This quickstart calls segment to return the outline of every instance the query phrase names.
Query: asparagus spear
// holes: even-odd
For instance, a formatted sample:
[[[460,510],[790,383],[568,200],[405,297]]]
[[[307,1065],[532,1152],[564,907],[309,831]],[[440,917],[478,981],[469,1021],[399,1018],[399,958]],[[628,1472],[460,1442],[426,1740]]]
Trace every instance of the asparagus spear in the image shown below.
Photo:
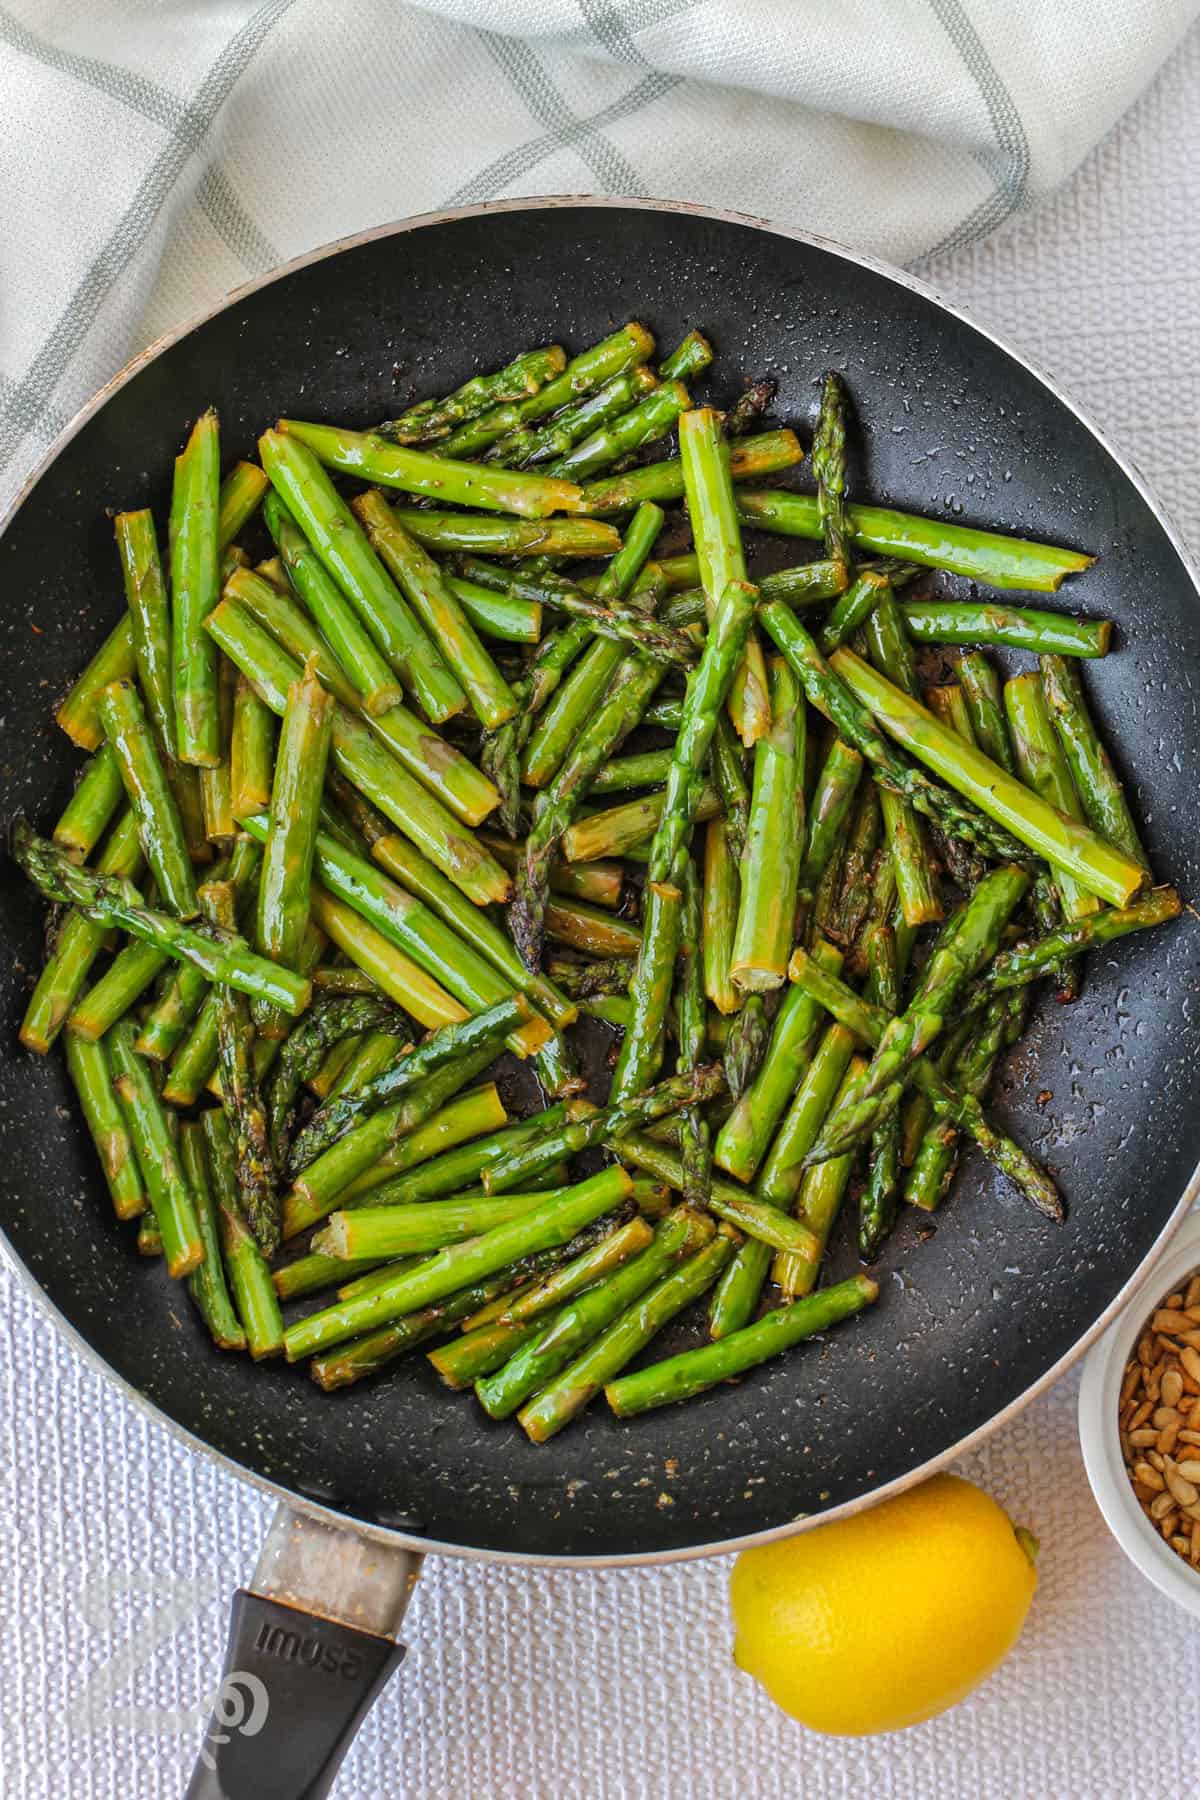
[[[745,583],[746,567],[736,515],[729,456],[719,416],[710,408],[697,408],[681,417],[679,429],[684,495],[710,617],[731,582]],[[753,744],[770,729],[771,715],[765,666],[756,637],[749,635],[729,693],[730,716],[745,745]]]
[[[622,414],[658,385],[658,378],[643,365],[637,365],[611,378],[599,388],[558,411],[543,425],[530,424],[518,425],[494,442],[485,453],[485,460],[507,467],[529,467],[543,465],[566,454],[575,444]]]
[[[180,918],[194,917],[198,911],[195,881],[176,802],[167,781],[139,695],[131,682],[123,681],[102,689],[97,708],[108,741],[116,758],[124,787],[137,823],[144,854],[165,906]]]
[[[570,1364],[518,1412],[519,1421],[533,1442],[545,1443],[581,1412],[592,1398],[626,1366],[677,1313],[708,1290],[732,1255],[734,1246],[730,1238],[719,1234],[676,1269],[668,1273],[614,1321],[574,1362]]]
[[[805,1170],[797,1198],[797,1211],[814,1235],[815,1243],[809,1251],[778,1255],[773,1266],[773,1276],[787,1299],[808,1293],[815,1283],[831,1230],[844,1198],[854,1160],[852,1150]],[[849,1062],[830,1111],[833,1117],[866,1071],[864,1058],[854,1055]]]
[[[688,680],[680,726],[672,750],[663,812],[651,848],[647,875],[651,881],[667,881],[689,837],[694,809],[703,785],[703,769],[722,709],[741,664],[753,614],[756,591],[747,582],[732,579],[715,602],[701,660]]]
[[[231,770],[230,764],[234,692],[238,673],[227,659],[218,657],[218,703],[220,759],[216,764],[200,769],[196,777],[199,786],[203,829],[206,840],[225,849],[236,833],[232,805]]]
[[[175,760],[177,751],[172,666],[172,631],[169,601],[151,511],[118,513],[113,523],[121,565],[137,676],[154,729],[158,750],[168,764]]]
[[[725,713],[719,711],[710,748],[712,777],[720,798],[720,805],[724,812],[730,848],[739,864],[744,851],[750,816],[751,789],[747,781],[742,748]],[[704,797],[702,792],[693,816],[698,820],[701,816],[700,807]]]
[[[614,676],[610,691],[584,726],[544,796],[526,840],[524,864],[518,871],[509,919],[510,933],[528,968],[539,967],[543,919],[549,883],[549,869],[578,802],[593,774],[616,750],[639,721],[645,707],[664,674],[663,666],[639,651],[623,659]]]
[[[258,891],[256,942],[261,953],[284,966],[294,969],[309,918],[311,889],[320,804],[333,723],[333,703],[309,663],[299,680],[290,686],[281,729]]]
[[[511,405],[494,406],[458,428],[440,447],[451,456],[470,456],[518,427],[548,416],[598,387],[617,374],[648,361],[654,350],[654,339],[641,324],[633,320],[608,337],[572,358],[561,373],[544,384],[537,392]]]
[[[528,398],[565,369],[566,355],[559,345],[551,345],[522,353],[502,369],[470,378],[448,395],[415,403],[396,419],[379,424],[378,434],[400,444],[425,442],[445,435],[452,427],[475,418],[492,407]]]
[[[772,724],[755,746],[754,780],[748,829],[740,869],[740,902],[730,970],[735,987],[754,993],[783,984],[791,945],[804,829],[803,774],[805,755],[806,706],[794,676],[782,659],[773,659],[770,675]]]
[[[704,871],[702,890],[702,948],[706,996],[723,1016],[736,1012],[740,1000],[733,987],[730,970],[737,911],[737,868],[729,844],[726,822],[719,816],[710,821],[706,829]]]
[[[685,386],[678,380],[667,380],[646,395],[631,408],[577,443],[565,454],[547,465],[547,474],[580,482],[610,466],[628,453],[656,441],[668,433],[691,405],[691,398]],[[564,510],[585,510],[581,494]],[[518,510],[514,505],[507,510]]]
[[[169,965],[165,973],[165,984],[143,1023],[137,1039],[138,1052],[154,1061],[164,1061],[173,1053],[202,1006],[210,988],[200,971],[190,966]],[[240,907],[253,887],[257,874],[259,855],[257,846],[247,838],[240,837],[230,857],[214,867],[210,881],[199,890],[199,901],[207,920],[214,922],[212,903],[214,883],[218,892],[225,881],[232,885],[236,902]]]
[[[1092,829],[1148,874],[1149,863],[1120,780],[1089,713],[1077,664],[1056,655],[1042,658],[1042,679],[1046,703],[1050,712],[1086,818]],[[1115,903],[1124,905],[1132,896],[1132,889]]]
[[[724,1046],[723,1065],[731,1098],[739,1100],[758,1072],[769,1042],[770,1026],[762,993],[749,993],[745,998],[740,1009],[731,1019]]]
[[[699,330],[691,329],[675,349],[659,366],[659,375],[662,380],[684,380],[703,373],[711,364],[714,358],[712,346]]]
[[[420,1308],[375,1331],[363,1334],[330,1353],[311,1360],[310,1373],[323,1391],[330,1392],[378,1372],[399,1356],[453,1325],[483,1299],[505,1292],[522,1279],[505,1271],[426,1307]]]
[[[423,712],[435,724],[459,712],[466,698],[438,651],[422,630],[369,544],[354,515],[311,450],[296,437],[270,430],[259,439],[260,454],[272,483],[327,570],[348,599],[392,669],[411,687]]]
[[[357,912],[321,886],[315,886],[310,897],[313,920],[335,945],[372,978],[377,988],[426,1028],[433,1028],[468,1017],[467,1010],[444,987]]]
[[[802,987],[790,985],[774,1021],[768,1049],[755,1080],[746,1087],[734,1109],[721,1128],[714,1147],[714,1163],[741,1182],[752,1180],[798,1083],[811,1061],[822,1031],[823,1013],[819,1005]],[[820,943],[813,951],[814,959],[837,974],[842,966],[842,954],[830,944]]]
[[[1004,703],[1018,771],[1025,784],[1057,810],[1076,820],[1082,820],[1082,810],[1070,770],[1053,727],[1040,677],[1036,673],[1011,678],[1004,686]],[[1069,870],[1055,870],[1055,881],[1064,912],[1070,921],[1090,916],[1099,910],[1100,902]]]
[[[746,1238],[739,1246],[721,1274],[712,1292],[709,1308],[709,1330],[713,1340],[720,1340],[748,1324],[757,1308],[773,1258],[770,1246],[754,1238]]]
[[[868,1175],[859,1200],[858,1242],[859,1254],[866,1262],[875,1259],[895,1222],[900,1185],[902,1156],[902,1120],[893,1113],[872,1134]],[[901,998],[902,960],[894,928],[883,919],[871,926],[866,939],[867,997],[892,1015],[899,1010]]]
[[[89,752],[95,751],[104,739],[97,712],[97,699],[101,690],[112,683],[135,675],[136,665],[129,615],[125,614],[104,640],[55,712],[56,723],[81,748]]]
[[[882,507],[851,505],[846,510],[851,544],[886,556],[946,570],[993,587],[1055,591],[1066,576],[1091,566],[1094,557],[1031,541],[921,517]],[[816,539],[823,535],[817,498],[782,490],[742,490],[738,493],[738,513],[742,525],[788,536]]]
[[[859,787],[863,763],[862,755],[842,738],[835,735],[817,779],[807,819],[802,859],[797,878],[797,894],[802,903],[811,904],[822,876],[843,839],[843,830]]]
[[[386,1159],[390,1147],[424,1123],[496,1059],[495,1037],[433,1070],[412,1090],[369,1115],[326,1148],[294,1178],[294,1185],[284,1204],[284,1236],[289,1237],[327,1214],[347,1189],[369,1169],[381,1186],[390,1172]],[[466,1135],[480,1135],[505,1123],[503,1108],[498,1108],[494,1092],[482,1094],[479,1114],[470,1121],[477,1129]]]
[[[280,1209],[276,1181],[277,1177],[266,1113],[251,1052],[253,1034],[246,997],[230,986],[219,984],[216,990],[216,1037],[223,1103],[230,1119],[233,1137],[235,1178],[246,1220],[265,1255],[271,1256],[279,1245]],[[223,883],[225,891],[213,898],[213,920],[217,926],[232,931],[235,920],[234,896],[231,885]]]
[[[1115,905],[1127,905],[1145,881],[1145,870],[1130,851],[1118,849],[1041,800],[982,753],[950,734],[920,703],[913,701],[844,648],[831,659],[831,668],[890,733],[924,763],[1031,850],[1077,875],[1088,889]]]
[[[658,1225],[652,1244],[634,1259],[564,1306],[539,1330],[516,1349],[514,1355],[493,1374],[476,1382],[476,1397],[491,1418],[508,1418],[534,1395],[540,1393],[569,1362],[677,1264],[713,1238],[713,1226],[701,1215],[681,1206]]]
[[[33,991],[18,1033],[23,1047],[45,1055],[72,1010],[92,964],[103,943],[107,926],[73,910],[63,919],[49,957]],[[121,814],[96,862],[96,872],[100,877],[136,878],[143,863],[135,816],[128,808]]]
[[[272,711],[258,697],[245,675],[239,673],[235,690],[230,753],[230,802],[235,820],[269,805],[275,757],[275,726]]]
[[[929,1047],[943,1027],[950,1009],[966,984],[995,955],[1004,926],[1029,887],[1029,877],[1017,868],[998,868],[983,879],[934,949],[908,1008],[888,1026],[866,1074],[840,1102],[805,1161],[810,1167],[853,1146],[867,1129],[880,1122],[899,1100],[898,1086],[910,1077],[911,1065]]]
[[[513,756],[528,742],[521,764],[521,776],[530,786],[545,786],[559,769],[570,745],[599,703],[623,658],[621,645],[605,641],[594,642],[559,689],[561,675],[576,656],[575,642],[583,643],[583,620],[554,635],[558,653],[538,657],[520,697],[527,707],[528,726],[516,732],[511,745]],[[604,604],[621,602],[635,586],[661,528],[664,516],[659,508],[648,504],[639,508],[630,522],[617,554],[596,586],[595,598]],[[638,601],[642,610],[653,604],[654,589]],[[534,715],[544,709],[542,718],[530,735]]]
[[[340,708],[334,708],[330,752],[331,763],[426,853],[463,892],[480,904],[508,897],[509,877],[439,801],[398,763],[372,734],[367,725]],[[293,659],[285,655],[241,608],[226,599],[207,620],[208,630],[247,677],[272,710],[283,717],[288,687],[302,673]]]
[[[350,1037],[391,1023],[399,1025],[401,1021],[381,995],[332,998],[318,1002],[292,1031],[282,1049],[265,1092],[272,1152],[276,1167],[282,1168],[287,1158],[293,1111],[300,1088],[314,1074],[330,1049]]]
[[[468,940],[515,987],[522,988],[557,1028],[570,1024],[574,1015],[571,1005],[545,977],[528,972],[511,941],[480,907],[473,906],[463,893],[409,843],[393,834],[378,835],[374,824],[361,814],[369,825],[371,856],[397,881],[454,929],[458,936]],[[631,938],[636,945],[636,932],[618,920],[613,935],[622,939],[618,948],[600,954],[623,954]],[[604,916],[594,909],[585,909],[580,917],[596,924]],[[557,910],[552,901],[547,921],[551,923]]]
[[[289,1362],[328,1347],[438,1300],[505,1267],[519,1257],[567,1243],[579,1231],[629,1195],[630,1179],[619,1167],[611,1167],[563,1192],[551,1194],[539,1207],[464,1244],[449,1246],[413,1269],[401,1273],[375,1291],[314,1313],[288,1327],[283,1341]]]
[[[207,627],[233,645],[232,658],[270,702],[272,709],[282,713],[288,687],[311,658],[323,684],[347,707],[356,700],[351,684],[332,658],[327,645],[297,605],[275,592],[258,574],[237,571],[226,585],[226,600],[237,604],[227,611],[224,602],[211,617]],[[464,755],[401,704],[369,719],[370,733],[357,729],[353,719],[346,728],[352,744],[371,746],[361,753],[379,762],[372,737],[387,748],[399,763],[466,825],[479,824],[498,804],[497,790]]]
[[[179,1137],[179,1155],[182,1168],[191,1190],[204,1247],[204,1259],[187,1279],[190,1293],[217,1347],[230,1350],[241,1350],[247,1348],[247,1340],[229,1295],[222,1262],[217,1211],[210,1187],[202,1124],[197,1120],[181,1123]]]
[[[178,1279],[190,1274],[203,1261],[204,1247],[191,1191],[178,1157],[173,1138],[146,1063],[135,1053],[133,1024],[122,1020],[110,1032],[104,1042],[114,1087],[161,1238],[169,1274]]]
[[[227,1118],[221,1109],[209,1109],[201,1117],[210,1180],[217,1211],[218,1228],[229,1284],[252,1358],[256,1361],[278,1355],[283,1347],[283,1324],[278,1301],[263,1253],[241,1210],[236,1181],[234,1143]]]
[[[684,859],[682,887],[681,950],[675,1002],[678,1048],[677,1073],[684,1076],[696,1070],[703,1060],[706,1042],[706,1010],[700,942],[701,907],[699,881],[694,863],[689,853]],[[692,1104],[681,1113],[681,1157],[685,1180],[684,1198],[688,1204],[704,1210],[707,1204],[712,1172],[712,1158],[709,1125],[700,1107]]]
[[[912,802],[894,794],[882,809],[904,920],[911,927],[940,919],[942,913],[931,856]],[[866,644],[872,663],[905,693],[919,699],[920,691],[913,652],[901,613],[890,590],[881,594],[865,625]]]
[[[959,660],[959,676],[971,720],[972,736],[975,744],[1011,775],[1018,773],[1005,719],[1000,680],[993,666],[982,652],[972,652]]]
[[[950,1119],[974,1138],[987,1158],[1006,1174],[1040,1212],[1059,1223],[1064,1216],[1062,1202],[1048,1176],[1012,1141],[991,1127],[974,1096],[963,1095],[946,1085],[929,1058],[920,1058],[911,1068],[912,1083],[931,1100],[936,1115]],[[889,1014],[861,998],[829,971],[821,969],[801,950],[794,953],[789,975],[803,985],[860,1042],[875,1049],[889,1026]],[[1101,913],[1097,919],[1113,916]]]
[[[348,906],[473,1014],[509,1000],[513,985],[497,972],[491,962],[470,946],[428,906],[386,878],[378,869],[322,831],[316,839],[316,865],[327,893]],[[540,1048],[550,1034],[545,1022],[533,1020],[531,1007],[518,1008],[510,1034],[510,1048],[523,1057]],[[572,1021],[575,1012],[565,997],[555,995],[555,1022],[561,1026]],[[247,819],[246,829],[256,836],[262,832],[262,818]],[[535,984],[538,998],[555,992],[547,982]]]
[[[514,694],[476,633],[469,617],[428,552],[397,523],[389,505],[377,491],[371,491],[354,501],[354,510],[367,532],[370,543],[447,660],[478,717],[486,727],[495,729],[518,710]]]
[[[721,1382],[735,1377],[872,1304],[878,1298],[878,1285],[866,1275],[858,1274],[841,1283],[767,1314],[754,1324],[724,1337],[720,1342],[681,1353],[613,1381],[604,1390],[611,1408],[618,1417],[630,1417],[657,1406],[688,1399]]]
[[[321,1153],[365,1119],[396,1102],[429,1075],[464,1055],[490,1045],[496,1055],[505,1036],[528,1016],[528,1006],[519,995],[505,999],[467,1021],[446,1025],[403,1055],[373,1079],[332,1100],[313,1116],[293,1145],[288,1169],[294,1174],[307,1168]]]
[[[47,840],[37,838],[24,820],[18,820],[12,834],[12,854],[30,880],[48,899],[75,905],[84,915],[109,928],[116,927],[159,950],[198,967],[210,981],[225,981],[248,995],[262,997],[294,1016],[305,1010],[311,996],[311,983],[254,955],[239,937],[228,933],[207,936],[172,917],[143,906],[128,879],[94,874],[77,867]]]
[[[85,766],[70,799],[53,830],[53,841],[82,863],[91,854],[122,802],[124,793],[120,764],[112,744],[103,743]]]
[[[802,1249],[812,1243],[812,1234],[802,1222],[792,1218],[778,1207],[734,1183],[714,1177],[707,1209],[728,1224],[778,1250]],[[613,1148],[621,1160],[682,1194],[684,1178],[681,1160],[669,1147],[649,1136],[628,1131]]]
[[[438,551],[461,551],[503,556],[604,557],[616,554],[620,541],[614,528],[602,520],[584,516],[538,520],[500,518],[494,515],[447,512],[398,507],[392,509],[396,521],[427,549]]]
[[[391,1205],[398,1184],[425,1165],[497,1133],[508,1118],[494,1082],[485,1082],[455,1095],[410,1131],[393,1140],[373,1165],[356,1177],[333,1201],[342,1210]],[[561,1186],[568,1178],[563,1165],[557,1163],[543,1178],[529,1181],[529,1191]],[[431,1086],[451,1090],[464,1084],[451,1073],[438,1073]],[[298,1202],[295,1217],[307,1219],[307,1208]],[[483,1057],[471,1059],[476,1074]],[[489,1196],[475,1188],[475,1197],[483,1199]]]
[[[964,1000],[966,1011],[981,1008],[992,993],[1029,983],[1050,970],[1062,960],[1115,941],[1124,936],[1177,918],[1183,907],[1178,893],[1169,887],[1157,887],[1129,907],[1105,910],[1065,925],[1038,940],[1000,951]]]
[[[924,600],[905,604],[905,622],[910,635],[917,643],[993,645],[1039,653],[1092,658],[1105,655],[1110,645],[1112,626],[1109,620],[1093,620],[1033,609],[1013,608],[975,601]]]
[[[685,487],[682,458],[667,458],[627,472],[586,482],[583,487],[585,513],[597,519],[630,510],[648,500],[666,506],[684,497]],[[803,461],[804,451],[794,431],[783,429],[742,438],[728,445],[729,478],[739,482],[752,480],[797,466]],[[683,585],[692,585],[695,575]]]
[[[126,1016],[146,991],[171,963],[171,956],[157,945],[136,941],[123,946],[103,975],[77,1002],[67,1021],[69,1032],[96,1042],[119,1020]]]
[[[537,645],[542,637],[543,608],[540,601],[486,588],[473,580],[452,576],[444,576],[446,584],[474,628],[485,636],[520,645]]]
[[[573,1257],[552,1270],[534,1284],[494,1304],[499,1307],[497,1323],[520,1324],[540,1319],[625,1265],[647,1248],[656,1234],[645,1218],[636,1214],[624,1221],[619,1210],[606,1219],[602,1219],[588,1230],[595,1235],[594,1241],[581,1246]],[[475,1321],[466,1320],[464,1330],[470,1329]]]
[[[957,1156],[958,1129],[949,1121],[937,1121],[925,1133],[912,1163],[905,1192],[905,1200],[924,1211],[934,1211],[941,1203],[952,1179]],[[979,1099],[985,1094],[996,1061],[1001,1051],[1008,1017],[1009,998],[1004,996],[990,1005],[978,1029],[948,1067],[948,1076],[955,1086]]]
[[[679,1112],[690,1105],[701,1105],[724,1090],[724,1078],[719,1065],[709,1064],[681,1073],[636,1096],[623,1100],[618,1098],[599,1111],[579,1101],[568,1105],[568,1119],[545,1134],[517,1147],[484,1169],[481,1179],[486,1193],[500,1193],[544,1172],[559,1161],[591,1147],[621,1138],[626,1132]]]
[[[108,1059],[103,1044],[91,1043],[73,1033],[66,1034],[67,1067],[98,1154],[118,1219],[125,1220],[139,1216],[146,1210],[147,1198],[131,1136],[113,1086]]]
[[[694,637],[672,625],[658,622],[640,611],[606,605],[577,586],[561,579],[529,578],[515,574],[509,578],[508,592],[515,597],[536,601],[545,607],[565,612],[585,622],[596,635],[644,651],[661,661],[689,668],[696,662],[697,652]]]
[[[598,771],[589,786],[589,796],[660,786],[668,779],[673,755],[672,748],[643,751],[622,757],[613,758],[606,766]]]
[[[203,766],[217,765],[221,757],[216,653],[202,626],[216,601],[219,588],[219,440],[217,416],[211,409],[198,420],[182,456],[176,460],[170,522],[173,690],[177,753],[181,762]]]
[[[272,490],[263,503],[263,516],[289,578],[327,640],[336,661],[345,672],[368,715],[377,716],[403,700],[403,690],[371,636],[278,495]]]
[[[824,376],[817,426],[812,445],[812,469],[817,482],[817,510],[827,554],[832,559],[848,567],[850,562],[849,543],[850,530],[846,510],[846,414],[848,402],[843,384],[837,373],[831,372]]]
[[[772,602],[758,609],[764,626],[793,669],[813,706],[832,720],[838,732],[880,771],[880,779],[945,829],[972,844],[1011,861],[1029,857],[1023,843],[995,825],[989,817],[960,801],[958,795],[930,780],[923,770],[910,765],[897,753],[875,721],[859,690],[874,692],[882,678],[871,678],[870,666],[841,649],[827,664],[809,633],[786,607]],[[906,698],[885,682],[882,691]]]
[[[541,1190],[498,1197],[460,1197],[406,1206],[372,1206],[369,1202],[351,1211],[335,1210],[312,1240],[313,1251],[354,1262],[370,1258],[427,1255],[448,1245],[462,1243],[496,1227],[521,1218],[545,1202],[548,1193]],[[392,1277],[380,1276],[380,1286]],[[365,1285],[355,1292],[368,1291]]]
[[[831,1111],[855,1049],[854,1033],[838,1022],[827,1025],[794,1094],[791,1104],[767,1155],[756,1183],[756,1194],[777,1206],[792,1207],[798,1198],[803,1180],[804,1162]]]
[[[261,504],[269,484],[264,471],[257,465],[239,460],[220,484],[218,500],[218,545],[223,550],[230,546]]]

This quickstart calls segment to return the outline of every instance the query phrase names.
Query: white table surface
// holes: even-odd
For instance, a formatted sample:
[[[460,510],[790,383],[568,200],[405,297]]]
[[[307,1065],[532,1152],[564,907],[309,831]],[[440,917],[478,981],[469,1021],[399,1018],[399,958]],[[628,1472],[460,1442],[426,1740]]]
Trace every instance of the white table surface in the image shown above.
[[[725,1560],[604,1574],[526,1573],[453,1560],[428,1564],[408,1619],[409,1661],[369,1718],[337,1785],[339,1800],[476,1793],[500,1800],[616,1796],[875,1796],[877,1800],[1092,1800],[1195,1791],[1200,1684],[1200,1634],[1131,1569],[1108,1536],[1085,1485],[1076,1432],[1074,1375],[1023,1413],[964,1466],[1042,1538],[1041,1587],[1019,1651],[979,1694],[948,1716],[894,1739],[823,1741],[783,1718],[731,1664]],[[0,1792],[17,1800],[160,1800],[180,1794],[194,1755],[199,1713],[218,1672],[226,1596],[251,1570],[271,1509],[253,1489],[181,1447],[82,1364],[0,1264],[0,1587],[10,1617],[0,1699]],[[927,272],[942,291],[1032,355],[1114,435],[1153,483],[1195,547],[1200,535],[1200,30],[1194,31],[1131,114],[1049,206]]]

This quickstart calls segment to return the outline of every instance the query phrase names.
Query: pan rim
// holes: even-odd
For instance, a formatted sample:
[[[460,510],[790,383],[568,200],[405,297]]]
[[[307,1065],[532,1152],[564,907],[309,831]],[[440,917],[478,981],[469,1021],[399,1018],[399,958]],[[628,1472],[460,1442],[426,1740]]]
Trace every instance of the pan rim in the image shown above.
[[[1103,1312],[1054,1363],[995,1414],[956,1443],[889,1482],[831,1508],[733,1538],[669,1549],[598,1555],[538,1554],[443,1541],[379,1524],[313,1500],[239,1462],[178,1421],[113,1368],[52,1300],[0,1227],[0,1250],[19,1282],[82,1360],[111,1384],[142,1415],[153,1419],[177,1440],[282,1504],[338,1527],[417,1552],[523,1567],[547,1567],[586,1571],[682,1562],[731,1554],[858,1513],[917,1484],[973,1450],[1064,1376],[1110,1325],[1149,1274],[1200,1195],[1200,1163],[1160,1233]],[[939,293],[933,284],[894,264],[821,236],[750,214],[688,202],[634,197],[567,194],[514,198],[428,212],[367,228],[311,249],[234,288],[139,351],[77,411],[29,472],[0,517],[1,538],[52,464],[110,398],[168,350],[221,313],[295,272],[366,244],[437,225],[502,213],[602,208],[684,215],[744,227],[805,245],[869,271],[925,299],[993,345],[1029,374],[1074,416],[1126,477],[1149,509],[1200,598],[1200,572],[1168,512],[1133,462],[1037,362]]]

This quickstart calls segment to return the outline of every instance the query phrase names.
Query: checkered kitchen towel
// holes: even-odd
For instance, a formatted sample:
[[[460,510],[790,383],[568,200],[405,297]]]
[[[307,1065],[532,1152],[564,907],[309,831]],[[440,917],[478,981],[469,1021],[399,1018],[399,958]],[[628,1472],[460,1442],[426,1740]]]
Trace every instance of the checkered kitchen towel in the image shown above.
[[[980,236],[1057,184],[1132,101],[1200,9],[1200,0],[431,0],[421,7],[392,0],[0,0],[0,508],[71,412],[140,345],[275,263],[342,234],[413,213],[521,194],[588,191],[687,199],[764,215],[909,262]]]

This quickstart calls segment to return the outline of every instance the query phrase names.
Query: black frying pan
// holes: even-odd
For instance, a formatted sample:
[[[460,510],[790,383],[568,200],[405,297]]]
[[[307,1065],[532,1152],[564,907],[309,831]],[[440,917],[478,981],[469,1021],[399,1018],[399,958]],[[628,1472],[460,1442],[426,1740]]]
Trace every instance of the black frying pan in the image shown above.
[[[834,1337],[692,1403],[618,1425],[600,1407],[545,1448],[444,1393],[420,1356],[347,1395],[323,1397],[301,1371],[217,1354],[187,1301],[116,1227],[59,1061],[20,1054],[15,1029],[41,946],[41,909],[10,864],[4,868],[3,1228],[30,1282],[102,1365],[189,1437],[287,1501],[251,1597],[243,1597],[230,1664],[267,1684],[271,1717],[264,1731],[209,1748],[222,1773],[199,1769],[194,1792],[281,1797],[327,1791],[341,1739],[386,1674],[415,1549],[448,1549],[513,1559],[618,1562],[709,1553],[859,1504],[942,1464],[1053,1378],[1101,1325],[1195,1191],[1200,1135],[1187,1011],[1200,974],[1200,935],[1190,920],[1091,958],[1083,1001],[1061,1009],[1049,997],[1003,1079],[996,1110],[1057,1171],[1071,1207],[1062,1229],[1040,1220],[971,1156],[935,1225],[903,1217],[881,1260],[881,1303]],[[1087,669],[1089,695],[1130,785],[1157,871],[1193,893],[1200,832],[1195,676],[1200,669],[1200,608],[1182,548],[1136,475],[1050,385],[913,279],[830,246],[732,216],[648,203],[566,200],[505,203],[390,227],[318,253],[250,289],[138,360],[76,421],[27,488],[0,543],[5,672],[3,808],[48,824],[68,796],[76,755],[50,722],[51,703],[117,616],[121,597],[107,508],[151,505],[164,518],[170,467],[188,421],[212,401],[220,410],[224,456],[252,454],[257,432],[282,409],[362,425],[541,341],[591,342],[631,315],[645,318],[666,348],[695,323],[716,340],[716,402],[732,400],[740,376],[774,375],[781,418],[807,422],[823,370],[844,370],[863,425],[853,473],[858,492],[1099,553],[1062,602],[1117,620],[1116,653]],[[855,1266],[848,1236],[834,1246],[834,1277]],[[254,1701],[238,1690],[226,1724]]]

